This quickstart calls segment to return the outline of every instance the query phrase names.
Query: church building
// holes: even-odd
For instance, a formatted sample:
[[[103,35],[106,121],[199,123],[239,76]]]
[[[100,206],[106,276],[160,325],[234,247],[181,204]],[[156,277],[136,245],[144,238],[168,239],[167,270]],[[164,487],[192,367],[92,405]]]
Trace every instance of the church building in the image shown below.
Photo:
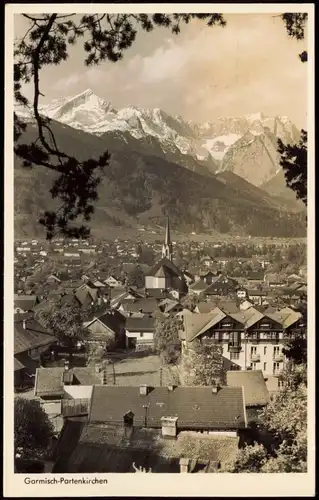
[[[162,259],[154,265],[145,275],[145,289],[175,290],[182,293],[187,293],[187,287],[183,273],[173,262],[173,247],[170,234],[169,218],[167,218],[167,223],[165,237],[165,241],[162,248]]]

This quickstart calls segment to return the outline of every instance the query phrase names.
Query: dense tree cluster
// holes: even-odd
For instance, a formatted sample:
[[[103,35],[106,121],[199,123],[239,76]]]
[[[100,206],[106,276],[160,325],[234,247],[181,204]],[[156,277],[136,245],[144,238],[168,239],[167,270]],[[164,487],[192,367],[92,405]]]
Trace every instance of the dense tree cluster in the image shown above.
[[[51,439],[54,434],[54,429],[47,415],[37,400],[30,400],[18,397],[14,401],[14,442],[15,456],[19,455],[21,457],[30,458],[32,459],[42,457],[48,449]]]
[[[186,385],[203,386],[210,386],[218,384],[225,385],[225,370],[223,366],[222,345],[206,345],[196,340],[192,342],[192,347],[183,353],[182,364],[181,368],[183,373],[184,380]]]
[[[154,343],[156,352],[160,354],[163,361],[168,364],[178,362],[180,357],[181,349],[180,341],[179,336],[179,331],[181,327],[181,323],[178,317],[171,316],[167,317],[161,314],[157,314],[156,319],[155,329],[154,336]]]

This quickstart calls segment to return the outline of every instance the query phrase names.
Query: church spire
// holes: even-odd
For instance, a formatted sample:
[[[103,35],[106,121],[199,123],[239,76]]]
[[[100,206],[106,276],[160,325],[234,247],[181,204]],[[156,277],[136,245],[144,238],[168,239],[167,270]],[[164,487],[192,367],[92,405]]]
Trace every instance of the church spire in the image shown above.
[[[167,222],[165,236],[165,241],[162,250],[162,255],[163,259],[165,257],[169,259],[170,260],[172,260],[173,255],[171,238],[170,236],[170,232],[169,217],[167,217]]]
[[[171,245],[170,233],[169,218],[168,216],[167,218],[166,232],[165,239],[165,245]]]

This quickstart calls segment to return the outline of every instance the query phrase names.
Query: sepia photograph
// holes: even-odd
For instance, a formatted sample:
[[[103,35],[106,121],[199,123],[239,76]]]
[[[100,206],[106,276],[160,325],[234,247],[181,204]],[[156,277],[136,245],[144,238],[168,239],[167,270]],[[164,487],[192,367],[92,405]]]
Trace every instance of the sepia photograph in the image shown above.
[[[254,478],[256,486],[245,495],[262,496],[261,480],[283,485],[272,494],[298,494],[291,486],[299,482],[299,495],[314,490],[312,407],[314,338],[307,340],[308,323],[314,328],[313,256],[314,218],[313,80],[313,4],[231,5],[33,4],[7,5],[6,111],[5,268],[5,323],[6,403],[5,432],[6,488],[11,492],[20,479],[24,496],[60,496],[60,491],[69,496],[100,490],[103,497],[114,493],[112,483],[124,496],[126,483],[134,485],[128,494],[137,495],[138,477],[149,496],[162,491],[164,474],[167,494],[217,496],[211,486],[227,483],[221,497]]]

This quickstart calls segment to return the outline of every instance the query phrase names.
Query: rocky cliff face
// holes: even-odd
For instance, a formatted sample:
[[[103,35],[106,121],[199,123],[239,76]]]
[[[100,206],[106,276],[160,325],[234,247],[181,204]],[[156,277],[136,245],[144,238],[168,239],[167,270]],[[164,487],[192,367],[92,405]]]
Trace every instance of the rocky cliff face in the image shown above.
[[[266,117],[261,112],[240,117],[216,117],[209,122],[197,124],[186,120],[179,116],[174,117],[160,109],[145,109],[132,106],[120,109],[114,108],[111,103],[97,96],[89,89],[74,97],[62,98],[40,108],[42,113],[62,123],[91,134],[102,136],[107,140],[108,135],[116,133],[125,134],[128,140],[135,140],[135,147],[149,147],[150,155],[156,150],[159,155],[192,170],[204,172],[229,171],[236,173],[257,186],[269,181],[279,171],[276,138],[280,138],[286,143],[298,142],[299,132],[289,118],[282,116]]]

